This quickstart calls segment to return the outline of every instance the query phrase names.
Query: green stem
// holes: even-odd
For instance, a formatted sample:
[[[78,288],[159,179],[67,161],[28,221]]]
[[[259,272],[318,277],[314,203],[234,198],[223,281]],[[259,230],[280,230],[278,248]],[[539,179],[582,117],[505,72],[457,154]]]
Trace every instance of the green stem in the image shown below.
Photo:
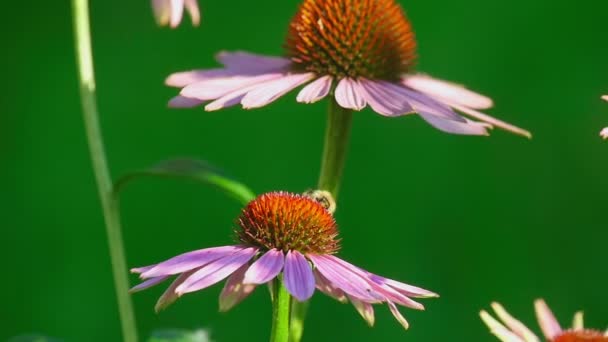
[[[118,204],[113,195],[113,187],[106,159],[99,121],[95,91],[96,91],[91,43],[88,0],[72,0],[73,19],[76,50],[79,70],[80,93],[87,139],[95,176],[103,211],[106,228],[118,305],[122,327],[123,342],[137,342],[137,334],[134,314],[130,296],[128,292],[129,288],[128,274],[122,238],[120,222],[118,211]]]
[[[282,280],[276,279],[273,287],[275,292],[273,298],[273,320],[271,336],[270,342],[288,342],[290,330],[289,326],[290,316],[290,309],[291,297],[284,285]]]
[[[353,114],[352,110],[346,109],[342,107],[334,100],[332,100],[329,107],[325,137],[324,148],[321,166],[321,170],[318,182],[318,189],[329,191],[337,202],[337,199],[346,158],[350,137]],[[292,304],[290,335],[290,342],[300,342],[303,334],[304,322],[309,306],[309,302],[296,302]]]

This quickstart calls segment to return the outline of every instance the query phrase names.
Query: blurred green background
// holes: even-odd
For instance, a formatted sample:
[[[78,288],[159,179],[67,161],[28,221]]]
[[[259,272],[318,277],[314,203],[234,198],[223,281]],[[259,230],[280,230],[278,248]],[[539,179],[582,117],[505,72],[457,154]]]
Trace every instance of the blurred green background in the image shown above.
[[[337,216],[343,239],[342,257],[372,271],[440,292],[442,299],[425,301],[427,312],[402,310],[413,326],[407,333],[393,320],[386,307],[377,307],[377,326],[370,330],[353,309],[318,294],[314,298],[305,332],[305,341],[496,341],[478,319],[478,311],[497,299],[537,332],[531,302],[542,295],[567,327],[575,310],[585,309],[588,325],[604,329],[608,312],[607,226],[608,146],[597,134],[608,122],[608,106],[599,96],[608,92],[608,1],[513,0],[508,2],[477,0],[445,1],[401,1],[416,29],[420,58],[419,69],[438,78],[460,82],[495,99],[497,105],[490,113],[532,130],[536,137],[531,141],[496,130],[490,138],[450,136],[436,131],[417,117],[386,119],[367,110],[356,114],[352,141]],[[72,341],[120,341],[120,331],[104,228],[84,137],[77,87],[69,3],[65,1],[11,1],[4,4],[0,32],[3,43],[3,83],[0,97],[1,213],[2,218],[0,340],[23,333],[38,332]],[[170,72],[216,66],[213,57],[217,51],[242,49],[265,54],[281,54],[285,31],[299,1],[230,1],[200,0],[204,23],[195,30],[187,20],[177,31],[156,28],[148,1],[110,1],[92,1],[93,40],[102,120],[113,177],[173,156],[191,156],[210,160],[260,192],[280,189],[299,192],[316,185],[327,106],[295,104],[295,92],[266,108],[247,112],[239,108],[216,112],[166,109],[166,101],[177,92],[162,85]],[[188,182],[146,179],[128,188],[121,201],[129,266],[147,265],[188,250],[231,243],[231,226],[240,206],[215,190]],[[152,308],[164,285],[133,296],[141,335],[161,327],[210,328],[215,341],[268,340],[271,306],[263,288],[226,315],[216,312],[220,286],[188,296],[157,316]]]

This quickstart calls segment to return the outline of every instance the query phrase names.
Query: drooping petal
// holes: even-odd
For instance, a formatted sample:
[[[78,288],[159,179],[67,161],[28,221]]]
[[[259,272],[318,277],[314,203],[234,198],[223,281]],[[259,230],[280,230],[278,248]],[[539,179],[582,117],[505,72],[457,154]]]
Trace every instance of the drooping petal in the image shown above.
[[[341,290],[333,286],[316,268],[313,272],[315,276],[316,288],[325,294],[345,304],[348,300],[344,292]]]
[[[224,246],[220,247],[209,248],[190,252],[182,254],[160,263],[140,274],[140,277],[145,278],[157,277],[157,276],[178,274],[199,267],[223,257],[230,255],[245,248],[238,246]]]
[[[474,109],[487,109],[493,107],[493,101],[488,97],[478,94],[467,89],[463,86],[453,83],[432,78],[426,75],[416,74],[414,75],[408,75],[403,78],[403,84],[415,90],[431,96],[434,98],[439,99]]]
[[[604,95],[603,97],[602,95],[602,99],[606,101],[608,101],[608,95]]]
[[[504,326],[485,311],[481,311],[480,316],[484,323],[487,325],[491,332],[493,334],[500,340],[503,342],[527,342],[523,340],[523,339],[516,335]]]
[[[313,263],[319,272],[321,274],[330,282],[332,286],[341,290],[353,297],[372,303],[377,303],[382,302],[384,298],[375,292],[366,278],[345,269],[341,266],[325,256],[321,255],[306,254]]]
[[[184,0],[169,0],[170,2],[171,9],[170,16],[170,26],[171,28],[175,28],[179,25],[181,21],[183,16],[184,6]]]
[[[498,303],[494,301],[491,305],[494,311],[497,315],[505,324],[509,329],[520,337],[526,342],[538,342],[540,341],[536,335],[529,329],[523,324],[512,316]]]
[[[261,84],[255,89],[246,94],[241,102],[244,108],[249,109],[262,107],[273,102],[295,88],[309,81],[316,76],[312,73],[306,73],[302,74],[292,74],[284,75],[281,77]]]
[[[194,26],[198,26],[200,23],[200,11],[198,5],[197,0],[184,0],[184,5],[190,16],[192,23]]]
[[[184,97],[182,96],[175,96],[169,101],[168,106],[171,108],[192,108],[202,104],[204,101],[202,100]]]
[[[549,308],[544,300],[540,299],[535,301],[535,309],[538,321],[542,331],[544,335],[548,340],[553,340],[558,334],[562,333],[562,329],[559,324],[552,312]]]
[[[581,311],[577,312],[576,312],[573,319],[572,329],[576,331],[580,331],[584,330],[584,313]]]
[[[140,292],[141,291],[156,285],[162,282],[168,278],[168,276],[157,276],[159,277],[154,277],[147,280],[130,289],[129,292],[132,293]]]
[[[249,265],[245,264],[231,275],[227,280],[219,298],[219,312],[226,312],[238,304],[252,293],[256,286],[252,284],[245,284],[243,281]]]
[[[349,297],[349,299],[358,312],[367,323],[370,327],[374,326],[375,320],[374,310],[372,305],[366,302],[364,302],[352,297]]]
[[[264,72],[264,73],[272,71],[284,71],[291,64],[291,60],[286,58],[261,55],[243,51],[236,51],[232,52],[226,51],[222,51],[216,55],[216,60],[222,64],[227,68],[231,70],[243,71],[256,70]]]
[[[165,79],[165,84],[168,86],[180,88],[194,83],[217,78],[228,78],[236,76],[255,76],[253,75],[222,68],[217,68],[215,69],[205,69],[177,72],[170,75]]]
[[[283,252],[276,249],[272,249],[263,255],[251,265],[245,274],[243,282],[247,284],[263,284],[268,282],[275,278],[280,273],[283,268],[285,256],[284,256]]]
[[[328,95],[332,85],[333,79],[331,76],[324,76],[317,79],[304,87],[299,93],[297,97],[297,102],[310,104],[318,101],[323,99]]]
[[[155,18],[159,26],[164,26],[168,24],[171,16],[171,5],[170,0],[152,0],[152,6]]]
[[[608,140],[608,127],[604,128],[600,133],[600,135],[603,139]]]
[[[395,92],[393,88],[385,86],[381,83],[365,79],[360,79],[359,82],[361,92],[366,101],[374,111],[382,115],[391,117],[415,113],[414,110],[404,97]]]
[[[460,105],[452,103],[446,103],[455,109],[467,115],[472,118],[499,128],[512,133],[528,138],[532,138],[532,134],[526,130],[495,118],[488,115]]]
[[[191,98],[195,98],[201,100],[214,100],[229,93],[248,86],[258,84],[263,84],[268,81],[282,78],[284,75],[277,73],[272,73],[253,76],[237,76],[222,78],[214,78],[190,84],[186,86],[180,91],[180,95]]]
[[[285,259],[284,272],[283,270],[285,286],[289,293],[293,295],[298,300],[303,302],[309,299],[313,295],[315,287],[315,279],[310,265],[307,259],[300,253],[294,250],[287,253]]]
[[[406,330],[409,329],[409,324],[407,321],[399,311],[395,304],[389,301],[387,303],[391,312],[393,315],[397,320]]]
[[[442,131],[453,134],[468,135],[481,135],[485,136],[489,135],[487,130],[492,127],[491,126],[467,120],[466,122],[460,122],[451,120],[438,116],[432,114],[428,114],[423,112],[419,112],[419,115],[428,123],[434,127]]]
[[[439,297],[439,295],[431,291],[418,287],[403,283],[390,279],[383,277],[367,272],[371,280],[376,282],[380,284],[385,284],[393,288],[402,294],[409,297],[420,298],[432,298]]]
[[[177,277],[165,291],[157,301],[155,305],[155,312],[157,313],[163,310],[176,301],[179,297],[175,291],[178,286],[186,279],[195,272],[198,270],[196,269],[181,274]]]
[[[257,253],[258,249],[251,247],[239,250],[233,254],[214,261],[208,264],[195,272],[180,285],[177,287],[175,292],[179,295],[204,289],[226,278],[245,264]]]
[[[365,99],[360,89],[360,87],[356,80],[349,78],[345,78],[340,80],[335,90],[335,98],[337,102],[340,106],[344,108],[351,109],[359,111],[366,107],[366,103]]]

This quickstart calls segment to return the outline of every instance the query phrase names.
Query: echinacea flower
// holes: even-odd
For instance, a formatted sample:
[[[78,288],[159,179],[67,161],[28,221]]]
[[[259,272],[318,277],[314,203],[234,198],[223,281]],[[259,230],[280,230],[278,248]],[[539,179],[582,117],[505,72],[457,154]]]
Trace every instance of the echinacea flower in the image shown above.
[[[608,140],[608,127],[605,127],[600,133],[600,135],[603,139]],[[608,95],[604,95],[606,96],[602,96],[602,99],[606,101],[608,101]]]
[[[306,196],[282,192],[275,192],[261,195],[246,206],[236,222],[238,227],[235,231],[239,243],[234,245],[202,249],[186,253],[154,265],[132,269],[145,281],[131,290],[138,291],[148,288],[176,275],[177,277],[155,304],[157,312],[172,303],[181,295],[201,290],[228,278],[219,298],[220,311],[228,310],[246,298],[257,285],[269,283],[281,275],[287,290],[297,301],[306,301],[313,295],[315,288],[329,296],[343,302],[350,301],[370,326],[374,324],[374,311],[372,304],[386,303],[396,319],[407,329],[408,323],[398,310],[396,305],[422,310],[424,306],[410,298],[437,297],[432,292],[373,274],[334,256],[340,248],[336,223],[330,212],[318,202]]]
[[[166,85],[182,88],[179,95],[168,102],[171,107],[189,108],[208,102],[205,107],[208,112],[240,104],[245,108],[258,108],[269,104],[296,88],[305,85],[296,98],[299,103],[314,103],[330,95],[343,108],[360,111],[368,105],[380,115],[391,117],[417,113],[430,124],[443,131],[456,134],[487,135],[487,128],[498,127],[530,138],[529,132],[477,111],[493,107],[493,100],[466,89],[462,86],[415,73],[416,45],[412,28],[401,7],[393,0],[304,0],[290,25],[285,45],[285,57],[262,56],[246,52],[223,52],[216,55],[223,68],[175,73],[166,78]],[[458,115],[456,110],[470,118]]]
[[[573,322],[573,326],[569,329],[562,329],[559,323],[552,312],[547,305],[544,300],[540,299],[535,302],[535,308],[537,319],[546,341],[553,342],[608,342],[608,331],[604,332],[585,328],[584,325],[582,312],[577,312],[574,317]],[[502,323],[495,319],[485,311],[481,311],[480,315],[485,324],[490,328],[492,333],[498,337],[502,342],[539,342],[540,340],[535,334],[518,320],[513,317],[498,303],[492,303],[492,308]]]
[[[172,28],[176,28],[180,23],[183,17],[184,7],[189,14],[193,25],[198,26],[200,22],[200,14],[197,2],[197,0],[152,0],[152,5],[155,17],[158,25],[163,26],[169,25]]]

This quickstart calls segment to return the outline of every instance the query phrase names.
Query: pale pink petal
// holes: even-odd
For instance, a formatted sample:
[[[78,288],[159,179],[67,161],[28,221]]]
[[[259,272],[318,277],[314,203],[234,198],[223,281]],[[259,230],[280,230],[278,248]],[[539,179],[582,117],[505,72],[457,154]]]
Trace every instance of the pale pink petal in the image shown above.
[[[154,277],[149,279],[134,287],[129,290],[130,293],[135,293],[149,288],[158,284],[162,282],[168,278],[168,276],[157,276],[159,277]]]
[[[403,78],[403,84],[415,90],[431,96],[443,102],[449,102],[475,109],[487,109],[493,107],[493,101],[489,98],[471,91],[460,85],[432,78],[425,75],[417,74],[415,75],[408,75]]]
[[[548,340],[552,340],[558,335],[562,333],[562,330],[558,322],[552,312],[547,305],[544,300],[540,299],[535,301],[535,309],[537,317],[539,324],[544,335]]]
[[[258,249],[251,247],[240,250],[235,253],[212,262],[198,270],[185,280],[182,284],[177,287],[175,292],[179,295],[204,289],[226,278],[245,264],[257,253]]]
[[[608,127],[604,128],[600,133],[600,135],[603,139],[608,140]]]
[[[317,79],[304,87],[300,92],[297,97],[297,102],[310,104],[318,101],[326,97],[330,92],[333,80],[332,76],[324,76]]]
[[[245,264],[231,275],[227,280],[219,298],[219,312],[226,312],[235,306],[251,294],[257,285],[243,283],[244,277],[249,265]]]
[[[409,324],[399,311],[394,303],[393,303],[389,301],[387,303],[392,314],[403,327],[405,330],[409,329]]]
[[[189,98],[182,96],[175,96],[169,101],[168,106],[171,108],[192,108],[200,105],[205,101],[197,99]]]
[[[513,125],[492,117],[488,115],[460,105],[453,103],[446,102],[448,105],[461,112],[477,120],[487,123],[491,125],[524,137],[531,138],[532,134],[526,130]]]
[[[490,126],[468,120],[464,122],[455,121],[431,114],[428,114],[423,112],[419,112],[419,115],[428,123],[434,127],[442,131],[453,134],[468,135],[482,135],[486,136],[489,135],[487,130]]]
[[[141,274],[146,272],[157,266],[157,264],[152,264],[154,265],[144,266],[146,267],[133,268],[130,270],[132,274],[133,273]]]
[[[170,0],[171,4],[170,3],[171,8],[170,19],[170,25],[172,28],[176,28],[180,23],[182,19],[183,15],[184,5],[184,0]]]
[[[242,100],[246,94],[259,86],[259,84],[255,84],[231,92],[226,94],[212,102],[208,103],[205,107],[205,111],[216,111],[222,109],[231,107],[240,104]]]
[[[503,342],[527,342],[523,340],[523,339],[516,335],[504,326],[485,311],[481,311],[480,316],[484,323],[487,325],[491,332],[493,334],[500,340]]]
[[[159,26],[164,26],[168,24],[171,16],[171,5],[170,0],[152,0],[152,6],[155,18]]]
[[[200,23],[200,13],[198,5],[197,0],[185,0],[184,3],[185,7],[189,14],[191,18],[192,24],[197,27]]]
[[[608,95],[604,95],[603,97],[602,95],[602,99],[606,101],[608,101]]]
[[[414,113],[414,110],[404,97],[394,91],[393,88],[385,86],[381,83],[365,79],[360,79],[359,82],[361,93],[366,101],[375,112],[385,116],[397,116]]]
[[[360,87],[356,80],[349,78],[345,78],[340,80],[335,90],[335,98],[337,102],[341,107],[349,109],[357,110],[357,111],[361,110],[366,107],[366,102],[361,91],[360,92]]]
[[[374,310],[372,305],[368,303],[364,302],[352,297],[349,297],[349,298],[351,302],[358,312],[367,323],[370,327],[374,326],[375,320]]]
[[[155,305],[155,312],[157,313],[163,310],[169,306],[176,301],[179,297],[175,291],[178,286],[186,279],[191,275],[199,269],[196,269],[191,271],[185,272],[179,275],[165,291],[157,301]]]
[[[315,279],[310,265],[307,259],[300,252],[293,250],[288,252],[285,258],[285,263],[283,272],[284,278],[284,283],[287,290],[292,295],[298,300],[302,302],[308,300],[313,295],[315,287]]]
[[[222,51],[216,55],[216,59],[227,68],[233,70],[259,70],[264,72],[286,70],[291,64],[291,60],[286,58],[255,54],[243,51],[233,51],[235,52]]]
[[[247,284],[263,284],[268,282],[275,278],[280,273],[283,268],[285,256],[281,250],[273,249],[268,251],[252,264],[246,272],[243,282]]]
[[[180,95],[190,98],[195,98],[201,100],[214,100],[236,90],[255,84],[263,84],[268,81],[284,77],[282,74],[274,73],[269,74],[264,74],[253,76],[237,76],[222,78],[214,78],[190,84],[186,86],[181,90]]]
[[[539,342],[538,337],[534,333],[518,320],[512,316],[498,303],[495,302],[491,304],[494,311],[502,322],[504,322],[509,329],[520,337],[526,342]]]
[[[316,288],[325,294],[345,304],[348,300],[344,292],[341,290],[333,286],[317,269],[313,270],[315,278]]]
[[[583,331],[584,329],[584,313],[581,311],[577,312],[576,312],[573,318],[573,320],[572,329],[575,331]]]
[[[258,87],[245,95],[241,102],[244,108],[249,109],[262,107],[273,102],[293,89],[309,81],[316,76],[312,73],[306,73],[302,74],[291,74],[285,75],[280,78],[260,84]]]
[[[369,275],[371,280],[381,284],[385,284],[393,288],[398,291],[404,295],[409,297],[422,298],[434,298],[439,297],[439,295],[431,291],[418,287],[403,283],[390,279],[373,274],[366,271],[365,272]]]

